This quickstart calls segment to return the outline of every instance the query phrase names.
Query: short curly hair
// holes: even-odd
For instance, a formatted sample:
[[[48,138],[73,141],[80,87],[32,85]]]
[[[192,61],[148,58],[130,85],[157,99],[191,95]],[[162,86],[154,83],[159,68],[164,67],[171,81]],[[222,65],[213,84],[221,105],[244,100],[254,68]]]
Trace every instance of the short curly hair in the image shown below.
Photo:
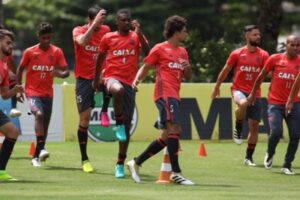
[[[182,17],[177,15],[172,15],[174,16],[170,16],[165,22],[163,36],[167,39],[171,38],[174,34],[175,32],[179,32],[180,31],[185,27],[187,26],[187,21],[186,19]]]

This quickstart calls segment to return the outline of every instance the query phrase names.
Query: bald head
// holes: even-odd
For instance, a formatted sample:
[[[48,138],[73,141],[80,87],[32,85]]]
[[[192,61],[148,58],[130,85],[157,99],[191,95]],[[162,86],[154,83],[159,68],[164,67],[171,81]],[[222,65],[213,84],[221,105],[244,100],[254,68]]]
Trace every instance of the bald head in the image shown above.
[[[286,44],[286,53],[289,58],[293,58],[293,57],[297,56],[297,55],[300,51],[300,39],[299,37],[294,35],[291,35],[287,37]]]
[[[297,36],[293,35],[289,35],[287,38],[286,42],[287,44],[298,40],[299,42],[300,38]]]

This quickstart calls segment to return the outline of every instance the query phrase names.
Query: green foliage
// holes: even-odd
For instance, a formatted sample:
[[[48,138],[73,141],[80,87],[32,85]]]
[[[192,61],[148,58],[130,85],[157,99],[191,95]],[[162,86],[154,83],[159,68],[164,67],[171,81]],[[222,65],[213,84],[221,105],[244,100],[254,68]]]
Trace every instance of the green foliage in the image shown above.
[[[214,82],[217,78],[218,74],[221,70],[224,65],[229,54],[234,49],[234,45],[232,43],[228,43],[221,39],[217,41],[214,40],[204,41],[203,42],[196,39],[198,35],[196,32],[191,33],[186,45],[189,52],[191,65],[193,70],[193,75],[192,82]]]

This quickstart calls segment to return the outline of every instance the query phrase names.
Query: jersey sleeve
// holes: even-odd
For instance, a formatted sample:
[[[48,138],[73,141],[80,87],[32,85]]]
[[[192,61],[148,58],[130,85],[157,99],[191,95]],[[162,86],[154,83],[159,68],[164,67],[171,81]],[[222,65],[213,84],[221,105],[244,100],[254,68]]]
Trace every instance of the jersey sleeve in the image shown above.
[[[275,66],[274,67],[274,62],[276,58],[275,56],[270,56],[272,57],[269,57],[266,61],[264,65],[264,70],[268,72],[272,71],[273,70]]]
[[[105,53],[108,49],[109,48],[108,45],[108,38],[106,33],[101,40],[100,43],[100,48],[99,49],[100,53]]]
[[[226,62],[226,64],[232,67],[235,67],[238,60],[238,55],[237,51],[233,51],[229,56]]]
[[[158,62],[159,60],[159,48],[158,46],[154,46],[150,51],[148,55],[148,57],[147,55],[144,59],[144,63],[154,67]]]
[[[25,67],[27,67],[30,61],[30,51],[26,49],[24,52],[20,62],[20,66]]]
[[[82,28],[78,27],[75,27],[73,30],[72,35],[73,33],[73,41],[76,41],[76,39],[78,36],[83,34],[84,33]]]
[[[56,66],[60,68],[65,69],[67,67],[67,63],[63,52],[59,47],[56,52],[57,61]]]

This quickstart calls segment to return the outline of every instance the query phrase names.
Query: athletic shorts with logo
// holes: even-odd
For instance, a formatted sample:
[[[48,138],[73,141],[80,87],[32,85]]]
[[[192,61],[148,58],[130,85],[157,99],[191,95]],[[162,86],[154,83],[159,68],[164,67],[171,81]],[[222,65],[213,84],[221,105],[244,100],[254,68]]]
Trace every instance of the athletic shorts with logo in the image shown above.
[[[159,111],[159,115],[157,120],[154,125],[155,128],[159,129],[163,129],[167,128],[166,126],[166,122],[171,122],[172,124],[176,124],[180,125],[180,102],[178,99],[170,97],[166,98],[159,98],[159,99],[155,101],[155,103]]]
[[[95,105],[94,96],[95,91],[92,85],[93,80],[85,79],[80,77],[76,79],[76,86],[75,90],[76,96],[76,101],[79,114],[80,113],[81,113],[88,109],[89,108],[94,108]]]
[[[29,102],[30,111],[33,113],[40,111],[43,115],[45,121],[49,121],[51,117],[52,113],[53,98],[51,97],[42,97],[32,96],[28,96],[27,98],[28,104]]]
[[[113,78],[108,78],[107,80],[106,78],[105,85],[108,92],[109,90],[109,88],[112,84],[117,83],[121,84],[124,87],[125,91],[124,97],[123,100],[124,100],[123,105],[123,116],[125,116],[129,118],[131,120],[133,116],[135,105],[135,97],[136,93],[130,85],[126,84],[123,83]]]
[[[262,106],[261,99],[259,98],[257,98],[254,104],[255,105],[250,105],[247,107],[246,118],[246,119],[250,119],[254,120],[259,121],[261,120],[262,110]],[[233,90],[232,93],[233,99],[235,103],[243,99],[245,99],[250,95],[239,90]]]

